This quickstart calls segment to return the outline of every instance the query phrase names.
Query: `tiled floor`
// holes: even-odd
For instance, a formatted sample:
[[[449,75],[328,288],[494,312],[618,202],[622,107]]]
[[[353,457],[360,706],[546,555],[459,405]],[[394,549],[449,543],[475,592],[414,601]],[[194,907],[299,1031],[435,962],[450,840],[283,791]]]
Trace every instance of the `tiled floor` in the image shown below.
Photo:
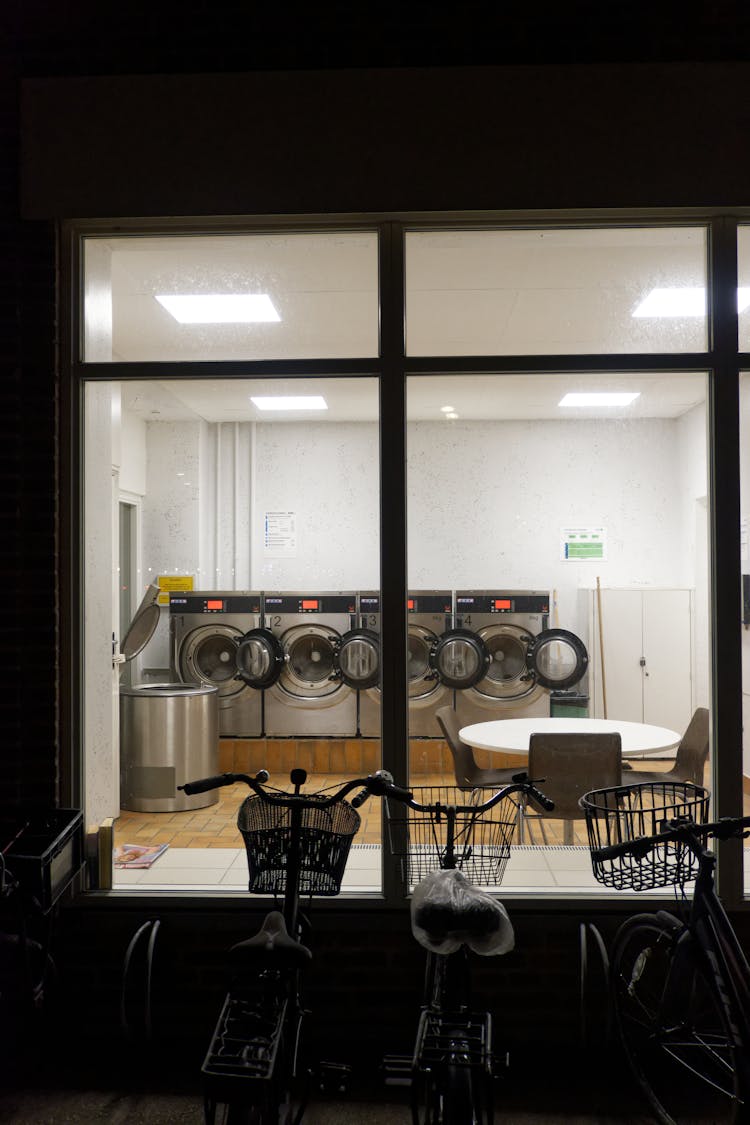
[[[114,869],[114,886],[119,889],[136,888],[154,890],[186,889],[211,893],[241,892],[247,889],[247,865],[243,842],[236,826],[237,810],[247,791],[245,786],[238,785],[220,790],[218,803],[192,812],[153,814],[123,812],[116,824],[115,844],[166,843],[170,846],[148,870]],[[576,823],[575,845],[564,845],[560,821],[548,823],[548,845],[514,844],[502,882],[503,892],[510,895],[543,888],[559,895],[583,895],[601,893],[601,887],[593,878],[583,824]],[[359,810],[363,822],[351,849],[342,888],[343,893],[378,893],[381,883],[381,805],[373,798]],[[306,788],[315,791],[340,785],[344,778],[336,775],[310,775]],[[451,779],[442,774],[420,776],[415,780],[421,785],[447,784]],[[748,886],[750,891],[750,865],[748,861]]]

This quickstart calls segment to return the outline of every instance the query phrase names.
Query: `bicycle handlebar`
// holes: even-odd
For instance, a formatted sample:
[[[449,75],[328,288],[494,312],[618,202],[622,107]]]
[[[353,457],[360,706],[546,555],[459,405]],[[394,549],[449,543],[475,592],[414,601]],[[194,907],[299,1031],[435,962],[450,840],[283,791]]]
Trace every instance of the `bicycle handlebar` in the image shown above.
[[[270,793],[263,787],[270,777],[267,770],[261,770],[254,777],[241,773],[226,773],[185,783],[177,788],[189,795],[201,793],[240,782],[244,783],[268,804],[322,808],[327,808],[341,800],[349,793],[358,787],[362,787],[361,791],[351,802],[356,809],[371,795],[381,795],[385,793],[407,799],[411,799],[411,793],[394,785],[392,777],[387,771],[379,771],[365,778],[357,778],[347,782],[328,797],[323,798],[319,795],[306,796],[298,792],[292,793],[277,791]]]
[[[640,859],[658,844],[673,841],[681,841],[696,848],[700,846],[700,840],[705,837],[728,839],[732,837],[743,837],[749,834],[742,829],[750,827],[750,815],[741,817],[725,817],[717,821],[698,824],[685,818],[665,822],[663,829],[658,834],[639,837],[601,848],[591,850],[592,859],[598,862],[621,857],[629,853]]]
[[[232,784],[239,780],[245,780],[245,775],[225,773],[218,775],[189,782],[177,787],[178,790],[183,791],[188,795],[198,794]],[[269,780],[269,773],[265,770],[260,770],[253,780],[263,784]]]
[[[478,814],[487,811],[499,803],[502,799],[515,793],[524,793],[548,811],[554,810],[554,802],[543,793],[537,786],[536,782],[529,779],[527,773],[521,772],[513,776],[511,784],[507,785],[496,791],[489,800],[481,804],[471,804],[467,805],[453,804],[449,806],[459,812],[470,812]],[[395,799],[415,810],[422,812],[434,810],[436,805],[423,805],[414,800],[412,793],[385,782],[380,795]]]

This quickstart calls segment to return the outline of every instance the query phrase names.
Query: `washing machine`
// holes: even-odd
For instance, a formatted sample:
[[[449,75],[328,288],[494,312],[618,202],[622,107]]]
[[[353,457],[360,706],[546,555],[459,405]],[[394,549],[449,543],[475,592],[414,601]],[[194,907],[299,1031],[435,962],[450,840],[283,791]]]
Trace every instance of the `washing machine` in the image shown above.
[[[266,736],[314,736],[355,737],[357,732],[357,692],[349,677],[350,635],[356,624],[356,593],[263,593],[263,626],[249,632],[243,639],[238,656],[239,673],[248,684],[260,684],[264,690],[264,732]]]
[[[380,592],[376,591],[360,591],[358,595],[357,612],[357,627],[360,633],[364,664],[370,672],[370,684],[361,688],[358,694],[358,732],[363,737],[380,738],[381,732],[380,652],[381,612]]]
[[[409,737],[443,736],[435,715],[436,709],[453,703],[453,691],[444,680],[441,657],[444,652],[444,639],[453,629],[453,591],[416,591],[408,593],[407,602]]]
[[[219,736],[258,737],[262,734],[262,693],[240,677],[237,659],[241,641],[248,632],[262,623],[261,596],[260,592],[232,591],[193,591],[186,593],[171,593],[169,606],[172,670],[175,679],[186,683],[207,684],[218,688]]]
[[[549,716],[549,691],[571,687],[580,681],[587,669],[588,656],[583,640],[565,629],[548,628],[550,599],[549,592],[501,590],[491,591],[455,591],[455,627],[460,634],[472,635],[486,653],[484,674],[462,686],[456,681],[455,707],[461,725],[503,718]],[[477,662],[477,648],[473,645],[465,664],[474,667]],[[462,662],[457,651],[453,658],[457,669]],[[458,638],[454,644],[460,649]]]
[[[490,660],[485,648],[470,631],[456,628],[453,623],[453,600],[451,591],[409,592],[407,604],[409,731],[411,737],[443,737],[434,714],[439,707],[453,704],[455,688],[475,683],[483,676]],[[379,683],[380,596],[378,592],[362,591],[358,600],[358,630],[351,643],[356,644],[357,667],[363,679],[368,676],[368,682],[359,693],[359,733],[365,737],[379,737],[381,732],[381,694]]]

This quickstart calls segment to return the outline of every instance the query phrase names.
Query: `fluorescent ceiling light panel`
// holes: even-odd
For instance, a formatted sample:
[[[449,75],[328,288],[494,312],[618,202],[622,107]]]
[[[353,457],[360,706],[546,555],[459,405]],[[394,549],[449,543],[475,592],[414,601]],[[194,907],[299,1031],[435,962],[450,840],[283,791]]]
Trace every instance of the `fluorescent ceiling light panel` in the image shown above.
[[[568,392],[557,405],[561,407],[589,407],[612,406],[622,406],[629,405],[639,396],[640,392]]]
[[[701,287],[682,287],[680,288],[654,288],[632,312],[634,318],[705,317],[706,311],[705,289]],[[737,311],[741,314],[750,304],[750,287],[739,287],[737,293]]]
[[[314,410],[328,410],[326,400],[321,396],[251,396],[251,400],[258,409],[264,411],[291,411]]]
[[[156,295],[156,299],[178,322],[183,324],[279,322],[281,318],[267,294],[179,294],[175,295]]]

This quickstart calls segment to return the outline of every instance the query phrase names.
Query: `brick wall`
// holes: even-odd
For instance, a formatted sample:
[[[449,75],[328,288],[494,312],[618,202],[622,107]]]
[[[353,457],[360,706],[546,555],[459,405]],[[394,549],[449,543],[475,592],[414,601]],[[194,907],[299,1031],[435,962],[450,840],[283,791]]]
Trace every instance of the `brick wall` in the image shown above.
[[[55,436],[58,390],[55,369],[55,244],[52,226],[20,222],[18,202],[18,68],[7,67],[0,85],[0,253],[3,265],[0,274],[0,514],[3,522],[0,549],[3,565],[0,659],[0,720],[2,724],[2,751],[0,755],[0,803],[14,803],[22,799],[47,805],[55,802],[57,765],[57,654],[56,451]]]

